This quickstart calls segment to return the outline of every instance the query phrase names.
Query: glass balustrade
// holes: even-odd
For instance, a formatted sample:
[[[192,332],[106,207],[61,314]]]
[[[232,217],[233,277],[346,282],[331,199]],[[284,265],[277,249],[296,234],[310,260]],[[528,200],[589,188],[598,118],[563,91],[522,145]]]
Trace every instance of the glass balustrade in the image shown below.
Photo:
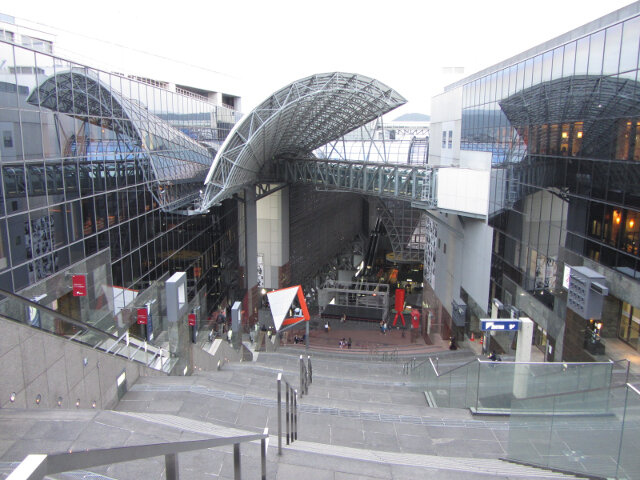
[[[535,396],[610,388],[614,362],[570,363],[532,363],[498,362],[475,360],[448,370],[438,369],[437,360],[430,359],[419,364],[409,372],[415,389],[424,390],[434,406],[456,408],[469,408],[478,413],[509,413],[513,399]],[[590,405],[585,402],[585,408],[590,409]]]
[[[132,360],[162,371],[169,372],[177,360],[168,350],[149,343],[142,339],[129,334],[128,329],[118,336],[103,331],[89,324],[74,319],[12,293],[0,290],[0,317],[51,333],[105,352]]]
[[[507,459],[518,462],[580,474],[623,479],[640,478],[640,459],[637,453],[637,446],[640,439],[640,392],[629,384],[622,386],[592,389],[577,393],[566,393],[517,399],[512,401],[507,452]]]

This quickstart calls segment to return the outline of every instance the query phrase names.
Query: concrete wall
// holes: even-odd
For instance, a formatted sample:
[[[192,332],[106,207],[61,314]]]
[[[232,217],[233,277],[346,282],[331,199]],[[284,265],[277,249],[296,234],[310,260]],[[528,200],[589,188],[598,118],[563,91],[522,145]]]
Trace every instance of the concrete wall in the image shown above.
[[[274,289],[279,288],[279,269],[289,261],[289,193],[287,187],[257,201],[257,246],[258,256],[262,258],[263,266],[263,287]]]
[[[139,364],[98,351],[91,348],[42,331],[35,328],[0,319],[0,407],[5,408],[57,408],[57,398],[62,397],[61,408],[76,408],[76,400],[80,401],[80,408],[91,408],[94,400],[98,409],[112,408],[118,403],[117,378],[125,370],[127,387],[133,385],[140,376],[165,375],[162,373]],[[36,396],[41,394],[41,402],[36,404]],[[10,396],[15,391],[15,400],[11,403]]]
[[[491,257],[493,238],[493,230],[484,220],[464,219],[464,230],[462,272],[461,285],[467,293],[486,314],[489,302],[489,296],[491,265]]]
[[[462,103],[462,87],[442,93],[432,99],[432,111],[430,127],[429,164],[436,166],[440,165],[445,166],[459,166],[460,157],[461,121]],[[442,146],[442,131],[447,132],[446,143],[445,147]],[[448,132],[452,130],[452,145],[449,149],[448,142]]]
[[[196,345],[192,345],[193,365],[194,371],[213,371],[217,369],[218,361],[222,361],[222,363],[233,362],[240,362],[243,358],[243,353],[246,347],[242,346],[241,350],[237,351],[225,341],[221,339],[215,339],[208,351],[203,349]]]
[[[438,235],[435,272],[435,281],[434,290],[444,309],[451,313],[451,301],[454,299],[460,301],[460,290],[462,278],[462,270],[464,254],[464,238],[463,227],[456,215],[448,214],[436,214],[440,221],[438,227]],[[449,225],[448,229],[445,225]]]

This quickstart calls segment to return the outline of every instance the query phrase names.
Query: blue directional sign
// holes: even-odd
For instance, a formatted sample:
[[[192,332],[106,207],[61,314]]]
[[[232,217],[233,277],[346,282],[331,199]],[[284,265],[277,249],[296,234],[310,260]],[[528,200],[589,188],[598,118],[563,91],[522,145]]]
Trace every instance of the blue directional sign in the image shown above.
[[[517,319],[481,319],[481,331],[516,331],[520,329],[520,321]]]

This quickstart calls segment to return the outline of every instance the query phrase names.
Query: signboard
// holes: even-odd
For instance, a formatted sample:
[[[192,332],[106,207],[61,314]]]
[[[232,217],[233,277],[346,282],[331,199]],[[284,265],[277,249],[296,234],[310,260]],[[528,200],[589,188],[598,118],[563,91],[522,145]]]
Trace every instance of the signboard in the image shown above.
[[[72,288],[73,296],[87,296],[86,279],[86,275],[72,275]]]
[[[140,324],[147,325],[148,321],[148,313],[147,308],[138,308],[137,311],[137,324]]]
[[[481,319],[481,331],[518,331],[520,328],[520,321],[517,319]]]
[[[189,326],[195,326],[196,324],[196,314],[192,313],[188,314],[188,322]]]
[[[276,331],[279,331],[283,328],[304,321],[310,321],[310,316],[302,288],[299,284],[298,286],[289,287],[267,293],[268,300]],[[300,308],[295,308],[294,317],[288,317],[290,310],[293,307],[296,297]]]

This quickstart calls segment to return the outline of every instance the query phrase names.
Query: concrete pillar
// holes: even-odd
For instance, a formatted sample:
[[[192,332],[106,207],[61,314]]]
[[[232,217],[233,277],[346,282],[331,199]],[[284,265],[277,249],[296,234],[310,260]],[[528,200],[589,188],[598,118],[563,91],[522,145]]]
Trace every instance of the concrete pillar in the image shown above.
[[[245,234],[246,256],[245,267],[246,265],[245,276],[245,289],[250,290],[257,285],[257,257],[258,253],[257,246],[257,211],[255,187],[251,186],[245,189]]]
[[[530,362],[531,358],[531,352],[533,333],[533,321],[528,318],[520,318],[520,328],[518,333],[515,362]],[[527,395],[528,379],[530,366],[527,364],[516,364],[514,374],[513,394],[517,398],[525,398]]]
[[[258,265],[257,234],[257,206],[255,188],[253,185],[245,189],[245,243],[246,247],[245,274],[245,287],[247,291],[247,318],[252,325],[258,318],[258,310],[260,306],[260,295],[258,287],[258,276],[257,269]]]
[[[264,279],[263,287],[270,289],[276,289],[281,287],[279,280],[279,272],[289,261],[289,188],[283,188],[257,201],[257,252],[261,255]]]
[[[169,351],[180,358],[176,367],[177,371],[187,373],[190,365],[190,360],[188,356],[190,340],[189,337],[189,327],[187,323],[186,316],[188,308],[187,287],[186,283],[187,279],[186,272],[176,272],[167,280],[165,284],[167,315],[167,325],[169,344]]]
[[[241,342],[241,333],[242,335],[241,324],[242,319],[241,316],[241,311],[242,307],[241,302],[237,301],[233,304],[231,312],[232,318],[232,323],[231,327],[232,331],[232,344],[234,349],[239,349]]]

